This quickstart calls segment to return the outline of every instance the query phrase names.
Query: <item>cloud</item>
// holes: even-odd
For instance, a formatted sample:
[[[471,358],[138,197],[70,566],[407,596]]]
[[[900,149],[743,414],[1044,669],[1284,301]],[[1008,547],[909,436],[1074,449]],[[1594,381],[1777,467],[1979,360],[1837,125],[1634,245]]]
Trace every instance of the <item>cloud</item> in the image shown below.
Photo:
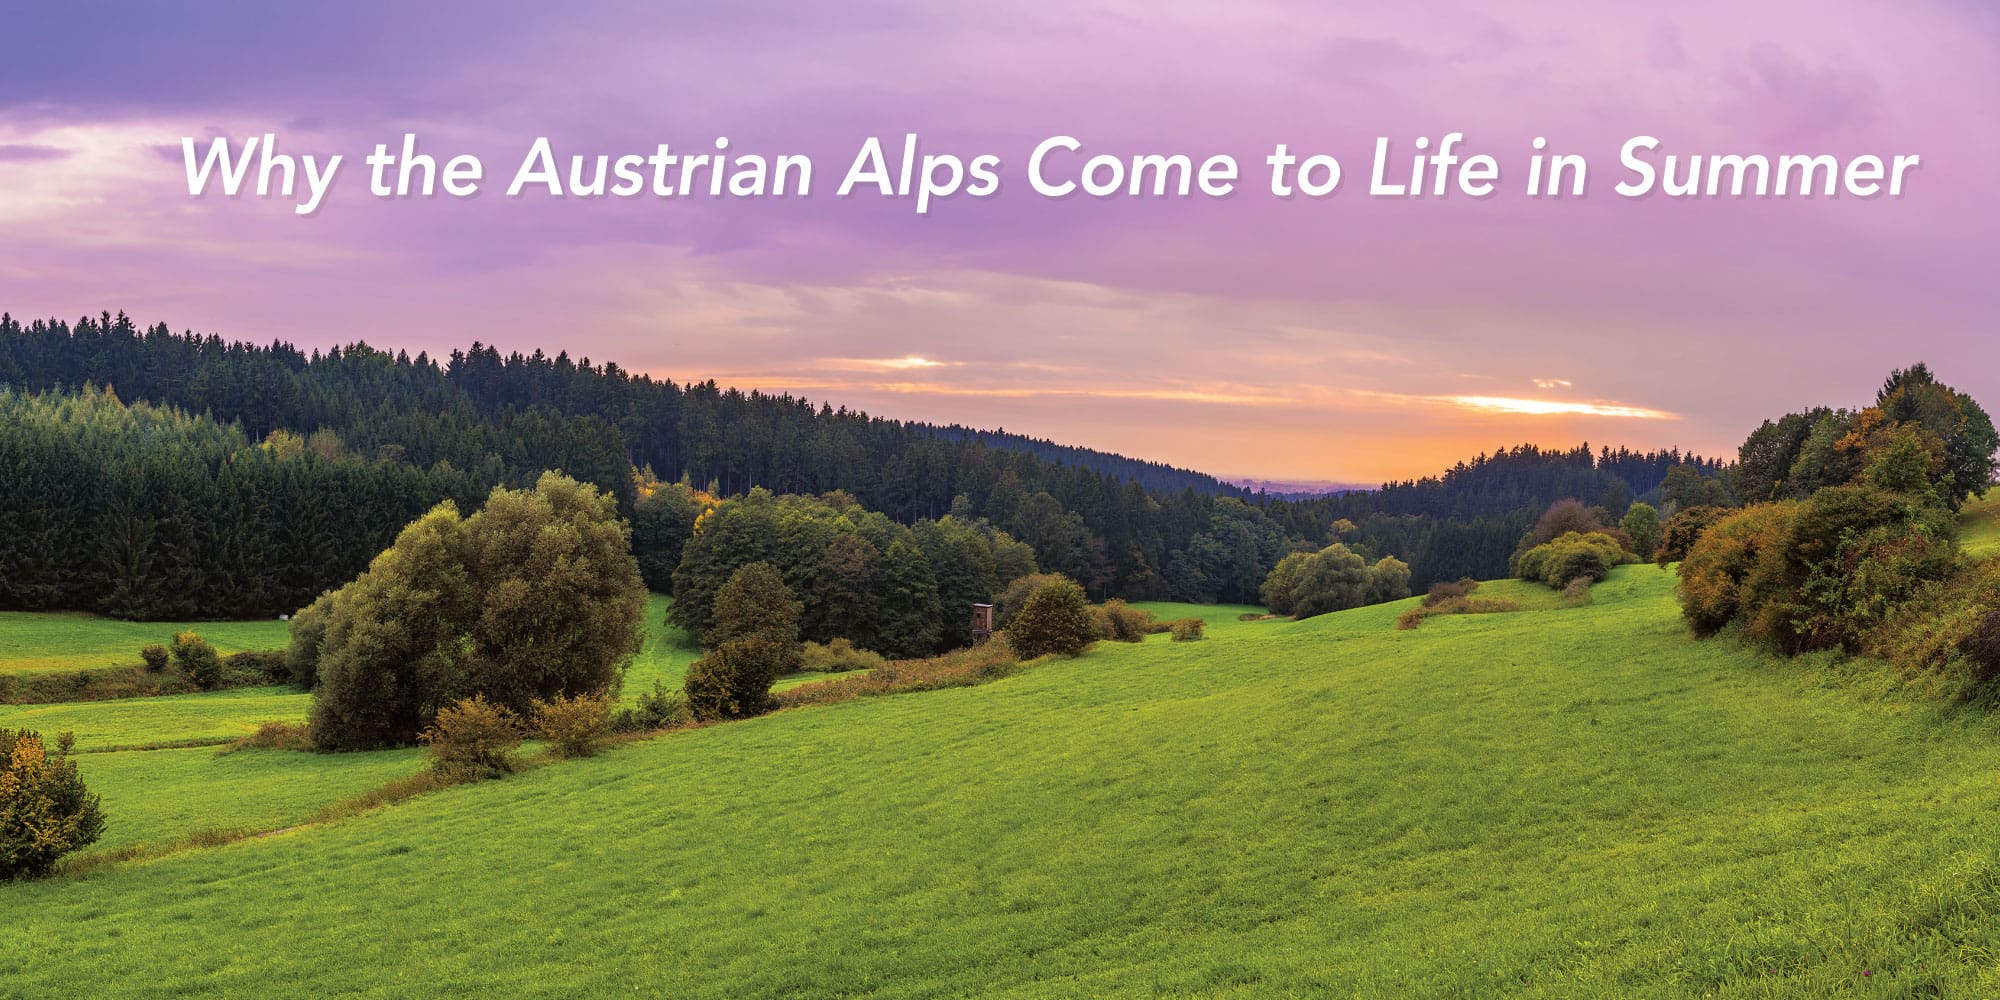
[[[868,359],[846,358],[828,358],[819,360],[822,366],[836,370],[882,370],[897,371],[957,367],[962,366],[964,362],[934,360],[915,355],[909,355],[899,358]]]
[[[1650,420],[1679,420],[1680,415],[1661,410],[1610,403],[1593,403],[1487,396],[1447,396],[1439,399],[1452,405],[1483,412],[1529,415],[1582,415]]]
[[[0,163],[26,163],[43,162],[66,159],[71,155],[71,151],[52,146],[18,143],[16,144],[0,144]]]
[[[1569,379],[1544,378],[1535,378],[1531,380],[1537,387],[1545,390],[1557,388],[1571,388],[1573,384]]]

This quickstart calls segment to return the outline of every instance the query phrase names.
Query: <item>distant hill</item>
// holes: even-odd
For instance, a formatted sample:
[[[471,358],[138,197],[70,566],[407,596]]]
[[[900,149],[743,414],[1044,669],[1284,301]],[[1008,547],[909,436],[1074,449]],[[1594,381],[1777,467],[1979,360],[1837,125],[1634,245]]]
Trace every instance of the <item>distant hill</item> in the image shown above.
[[[1376,489],[1379,484],[1320,480],[1270,480],[1251,477],[1224,476],[1222,481],[1249,491],[1281,499],[1297,499],[1329,496]]]

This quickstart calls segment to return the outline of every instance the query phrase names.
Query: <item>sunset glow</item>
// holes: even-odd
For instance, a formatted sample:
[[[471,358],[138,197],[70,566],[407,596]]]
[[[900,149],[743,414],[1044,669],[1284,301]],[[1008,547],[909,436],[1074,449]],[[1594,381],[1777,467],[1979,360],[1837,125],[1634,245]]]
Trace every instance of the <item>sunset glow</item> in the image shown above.
[[[861,18],[821,4],[781,4],[786,30],[744,33],[678,4],[624,11],[630,31],[587,33],[554,7],[472,26],[446,9],[379,7],[394,32],[274,26],[252,18],[149,18],[147,30],[107,34],[84,61],[58,46],[19,52],[0,99],[0,222],[33,234],[0,244],[0,307],[22,318],[124,310],[140,322],[314,348],[357,340],[434,355],[479,340],[511,351],[547,347],[661,376],[782,390],[890,416],[1005,428],[1213,471],[1354,482],[1417,475],[1502,443],[1604,443],[1728,453],[1774,406],[1867,398],[1884,371],[1922,359],[1961,376],[1973,395],[2000,395],[1990,260],[1998,255],[1987,165],[2000,159],[1985,103],[2000,87],[2000,27],[1986,6],[1942,1],[1891,6],[1792,0],[1756,8],[1559,3],[1529,32],[1468,3],[1383,11],[1178,10],[1117,2],[1050,27],[1051,13],[893,5]],[[478,152],[504,180],[538,136],[568,155],[674,147],[811,153],[824,172],[810,197],[766,199],[372,198],[354,176],[308,218],[282,200],[188,196],[179,139],[274,134],[285,149],[358,158],[409,130],[438,154]],[[1491,197],[1283,199],[1254,189],[1217,201],[1038,199],[1026,188],[1025,157],[1046,135],[1075,134],[1089,153],[1228,152],[1253,165],[1277,142],[1336,153],[1362,176],[1377,135],[1405,147],[1451,130],[1516,169],[1534,138],[1607,164],[1584,198],[1526,199],[1516,179]],[[1643,130],[1672,151],[1912,152],[1924,158],[1900,199],[1623,200],[1610,192],[1619,144]],[[861,139],[921,133],[926,151],[1005,154],[997,198],[939,200],[919,217],[906,202],[832,194]],[[46,4],[11,14],[29,37],[76,37],[94,27],[87,12]],[[1035,72],[1017,59],[1032,38]]]

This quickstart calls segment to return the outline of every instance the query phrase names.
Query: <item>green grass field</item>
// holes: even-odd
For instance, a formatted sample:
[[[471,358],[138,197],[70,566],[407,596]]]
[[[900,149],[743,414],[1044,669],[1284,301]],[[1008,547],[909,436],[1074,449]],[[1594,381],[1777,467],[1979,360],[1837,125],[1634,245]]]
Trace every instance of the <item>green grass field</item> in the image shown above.
[[[69,730],[76,735],[78,750],[90,751],[192,740],[224,741],[249,735],[264,721],[304,722],[309,711],[310,696],[289,687],[259,687],[175,696],[39,705],[0,706],[0,727],[34,729],[49,735]]]
[[[102,805],[110,821],[101,839],[88,850],[96,852],[143,843],[159,844],[197,832],[229,829],[274,830],[303,820],[320,807],[413,773],[423,766],[417,750],[323,755],[289,751],[248,749],[222,754],[215,748],[97,753],[84,758],[91,789],[102,797]]]
[[[1852,664],[1769,662],[1725,640],[1694,642],[1678,623],[1671,574],[1646,565],[1621,567],[1587,607],[1433,619],[1414,632],[1390,627],[1408,601],[1300,622],[1235,622],[1236,609],[1203,609],[1216,622],[1204,642],[1113,645],[982,687],[854,701],[666,736],[496,782],[457,788],[325,826],[101,870],[81,878],[0,887],[11,930],[0,938],[0,994],[64,996],[215,994],[829,996],[1601,996],[1996,995],[2000,982],[2000,719],[1872,695],[1835,681]],[[217,813],[285,824],[305,801],[259,813],[233,786],[291,788],[283,754],[238,763],[172,750],[200,776],[116,774],[127,755],[104,755],[106,790],[141,782],[213,789]],[[232,784],[216,764],[256,771]]]
[[[133,666],[141,662],[139,650],[149,644],[166,645],[177,630],[197,631],[225,655],[239,651],[281,649],[288,644],[287,623],[274,620],[175,623],[129,622],[83,614],[58,613],[0,612],[0,672],[48,671]]]
[[[1967,552],[1976,555],[1989,555],[2000,550],[2000,491],[1993,491],[1985,497],[1967,502],[1963,509],[1960,545]]]

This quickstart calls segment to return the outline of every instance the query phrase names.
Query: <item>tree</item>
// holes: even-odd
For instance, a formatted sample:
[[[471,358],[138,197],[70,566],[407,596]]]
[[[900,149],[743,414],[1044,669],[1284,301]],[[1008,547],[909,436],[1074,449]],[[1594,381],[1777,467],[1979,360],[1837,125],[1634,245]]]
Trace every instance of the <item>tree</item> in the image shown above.
[[[1274,614],[1291,615],[1296,607],[1295,588],[1299,575],[1314,556],[1314,553],[1294,552],[1284,556],[1271,571],[1260,589],[1260,600]]]
[[[827,545],[815,570],[813,586],[806,593],[805,623],[800,634],[822,642],[841,637],[865,649],[878,649],[879,633],[874,586],[881,554],[871,542],[857,534],[845,533],[835,536]]]
[[[684,687],[690,711],[699,719],[739,718],[759,714],[770,709],[770,686],[779,676],[796,671],[800,664],[799,622],[802,608],[773,565],[759,562],[738,569],[716,595],[711,635],[712,650],[689,668]]]
[[[1087,598],[1080,585],[1064,577],[1045,580],[1035,588],[1005,631],[1013,652],[1025,659],[1046,655],[1076,655],[1088,647],[1095,638],[1095,631],[1089,611]]]
[[[707,637],[717,647],[736,640],[762,639],[784,646],[795,646],[799,641],[802,606],[776,569],[768,563],[758,562],[739,568],[716,595],[713,617],[715,622]]]
[[[1650,558],[1657,550],[1661,540],[1662,526],[1657,509],[1646,503],[1634,503],[1628,510],[1621,523],[1623,530],[1631,538],[1634,550],[1642,559]]]
[[[1370,567],[1365,603],[1376,604],[1399,600],[1410,596],[1411,569],[1407,564],[1392,556],[1384,556]]]
[[[700,515],[717,505],[715,499],[683,483],[662,483],[643,473],[638,476],[638,497],[632,512],[632,550],[648,589],[657,592],[671,592],[674,572]]]
[[[105,826],[98,796],[87,790],[63,739],[52,755],[35,731],[0,728],[0,881],[49,875],[60,856],[95,842]]]
[[[605,691],[638,647],[646,595],[614,497],[556,473],[545,473],[532,490],[495,489],[482,510],[465,519],[449,501],[409,525],[360,577],[328,596],[319,643],[311,730],[316,747],[346,749],[410,743],[447,706],[477,695],[519,716],[531,710],[534,700]],[[309,642],[310,628],[294,639]]]
[[[1923,363],[1891,373],[1877,397],[1877,406],[1891,422],[1919,424],[1943,443],[1942,500],[1955,511],[1966,496],[1984,496],[1995,475],[1995,451],[2000,448],[2000,435],[1986,411],[1970,397],[1938,382]]]
[[[917,547],[907,540],[897,539],[885,553],[876,577],[877,619],[879,623],[878,651],[893,658],[920,658],[937,652],[941,628],[938,589],[928,561]],[[969,605],[962,613],[970,617]]]
[[[1342,543],[1333,543],[1314,555],[1301,569],[1292,587],[1294,617],[1301,619],[1362,606],[1367,603],[1369,587],[1369,568],[1365,560]]]

